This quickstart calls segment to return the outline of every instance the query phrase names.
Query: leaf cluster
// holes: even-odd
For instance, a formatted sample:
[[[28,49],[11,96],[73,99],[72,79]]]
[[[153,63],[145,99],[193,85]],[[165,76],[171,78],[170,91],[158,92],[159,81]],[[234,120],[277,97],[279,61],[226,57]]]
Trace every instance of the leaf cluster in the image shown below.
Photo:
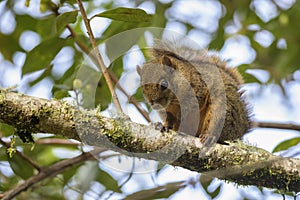
[[[107,1],[99,5],[92,1],[84,1],[88,14],[97,9],[101,9],[88,20],[92,21],[96,18],[108,19],[108,24],[97,38],[98,45],[104,44],[105,40],[119,33],[136,28],[147,27],[165,27],[169,24],[174,22],[183,26],[188,34],[194,31],[208,36],[207,48],[221,50],[228,39],[243,35],[249,42],[251,48],[256,52],[256,58],[250,63],[245,63],[237,67],[245,79],[246,83],[255,83],[264,84],[275,83],[281,85],[284,92],[284,86],[282,80],[291,81],[299,81],[293,74],[300,69],[298,60],[300,41],[299,29],[300,13],[300,2],[298,1],[291,5],[278,4],[277,1],[270,1],[269,5],[274,7],[274,15],[266,20],[262,16],[259,5],[249,0],[225,0],[215,1],[222,9],[220,18],[215,21],[218,29],[211,31],[208,27],[200,28],[194,23],[193,19],[188,20],[178,12],[175,8],[179,1],[172,1],[166,4],[155,0],[147,1],[132,1],[133,8],[118,7],[118,1]],[[0,30],[0,52],[4,60],[16,65],[15,55],[20,52],[25,58],[21,71],[21,77],[39,72],[28,84],[33,87],[46,79],[50,80],[53,84],[50,89],[53,98],[62,99],[70,96],[71,92],[77,90],[73,84],[82,62],[91,49],[91,44],[83,27],[82,18],[77,9],[75,0],[63,1],[40,0],[39,9],[32,12],[22,12],[15,6],[17,2],[10,0],[0,2],[3,6],[3,11],[0,11],[0,18],[7,15],[11,21],[15,22],[15,28],[7,34]],[[90,193],[100,198],[107,191],[122,193],[117,180],[108,173],[100,168],[96,161],[89,161],[62,172],[54,179],[45,180],[38,189],[33,189],[21,195],[20,199],[38,198],[49,199],[61,199],[70,190],[78,191],[78,196]],[[6,191],[22,181],[27,179],[38,173],[36,169],[21,156],[16,153],[11,159],[7,153],[7,148],[3,143],[0,149],[0,162],[9,173],[1,175],[0,191]],[[66,158],[55,155],[56,150],[77,153],[81,150],[78,146],[44,145],[37,145],[32,149],[31,145],[19,142],[15,144],[18,150],[42,167],[49,166]],[[148,191],[140,191],[127,197],[129,199],[140,197],[167,198],[179,190],[190,185],[186,183],[171,183],[164,186],[158,187]],[[96,105],[100,104],[102,109],[106,109],[111,102],[111,96],[105,80],[101,77],[96,88],[96,94],[92,102]],[[126,73],[124,55],[115,60],[107,67],[118,79]],[[300,138],[295,138],[283,142],[275,148],[274,152],[285,150],[298,144]],[[28,33],[38,41],[34,47],[26,48],[23,44],[23,33]],[[0,132],[2,137],[8,137],[13,135],[14,129],[4,124],[0,124]],[[270,77],[264,82],[249,71],[259,69],[266,71]],[[219,196],[221,185],[211,192],[208,188],[211,182],[206,182],[201,185],[211,197]],[[155,13],[151,14],[137,7],[141,7],[149,2],[155,9]],[[138,44],[128,42],[128,50],[135,45],[143,45],[146,39],[142,33]],[[270,34],[271,42],[266,45],[260,36],[266,33]],[[141,89],[132,92],[134,97],[139,100],[143,99]],[[24,10],[34,7],[33,2],[26,0]],[[96,184],[103,186],[103,190],[99,192],[92,191]],[[228,31],[229,27],[235,27],[235,32]],[[0,69],[10,67],[3,64]],[[67,51],[71,55],[65,55]],[[0,73],[0,85],[2,79]]]

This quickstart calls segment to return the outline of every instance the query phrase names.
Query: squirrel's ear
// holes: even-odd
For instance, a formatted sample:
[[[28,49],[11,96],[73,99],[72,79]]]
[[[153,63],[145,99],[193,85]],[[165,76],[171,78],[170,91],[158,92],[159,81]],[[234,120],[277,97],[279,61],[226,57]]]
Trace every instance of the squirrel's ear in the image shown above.
[[[175,66],[173,66],[171,59],[167,56],[162,56],[161,63],[161,64],[166,65],[170,67],[175,68]]]
[[[136,68],[138,75],[141,76],[141,70],[142,70],[140,66],[138,65],[137,64]]]

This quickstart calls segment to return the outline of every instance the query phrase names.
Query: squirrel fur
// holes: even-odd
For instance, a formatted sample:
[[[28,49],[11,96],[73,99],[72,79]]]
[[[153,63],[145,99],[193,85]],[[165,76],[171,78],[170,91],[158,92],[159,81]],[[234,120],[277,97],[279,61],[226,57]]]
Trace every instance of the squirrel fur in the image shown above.
[[[162,41],[155,44],[151,51],[151,59],[144,64],[141,68],[138,68],[138,72],[141,77],[141,82],[143,93],[145,98],[154,109],[157,110],[164,123],[164,130],[170,129],[199,137],[201,141],[206,144],[211,144],[214,142],[218,142],[222,143],[240,138],[251,129],[252,123],[249,116],[249,110],[242,91],[240,89],[243,80],[237,69],[226,67],[226,63],[220,60],[217,56],[209,55],[207,51],[203,50],[196,50],[182,46],[177,46],[168,41],[162,42]]]

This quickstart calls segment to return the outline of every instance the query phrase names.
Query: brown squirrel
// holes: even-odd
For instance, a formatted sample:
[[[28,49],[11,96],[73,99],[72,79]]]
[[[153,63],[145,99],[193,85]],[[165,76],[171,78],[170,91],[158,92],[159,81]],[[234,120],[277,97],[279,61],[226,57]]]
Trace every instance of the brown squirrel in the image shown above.
[[[141,78],[141,82],[143,93],[146,99],[154,109],[156,109],[164,122],[162,131],[171,129],[199,137],[204,144],[209,145],[215,142],[223,143],[229,140],[234,140],[240,138],[250,130],[252,124],[243,93],[239,88],[243,81],[241,76],[236,69],[226,67],[226,63],[221,61],[217,56],[209,56],[207,51],[203,50],[196,50],[186,47],[178,47],[170,42],[159,42],[151,49],[152,55],[152,59],[147,62],[140,68],[138,66],[138,72]]]

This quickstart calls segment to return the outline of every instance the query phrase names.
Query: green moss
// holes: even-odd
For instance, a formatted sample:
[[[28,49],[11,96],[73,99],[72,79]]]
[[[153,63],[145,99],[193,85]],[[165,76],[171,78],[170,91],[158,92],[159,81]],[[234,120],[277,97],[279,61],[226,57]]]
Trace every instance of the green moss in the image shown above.
[[[211,169],[212,166],[207,163],[205,163],[204,168],[208,170]]]
[[[4,91],[0,89],[0,105],[4,103],[3,102],[5,99],[5,92]]]

